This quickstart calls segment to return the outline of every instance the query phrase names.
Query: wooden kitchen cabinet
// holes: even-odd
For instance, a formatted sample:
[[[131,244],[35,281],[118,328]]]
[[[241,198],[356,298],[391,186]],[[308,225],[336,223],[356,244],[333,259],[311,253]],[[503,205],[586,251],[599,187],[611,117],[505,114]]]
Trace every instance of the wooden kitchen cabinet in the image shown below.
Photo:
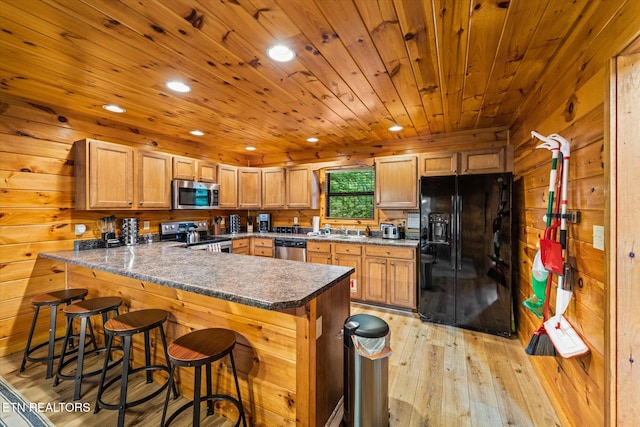
[[[238,168],[237,172],[238,186],[238,208],[260,208],[262,205],[261,201],[262,193],[262,171],[258,168]]]
[[[420,176],[441,176],[454,175],[458,173],[459,165],[459,153],[455,152],[436,152],[434,153],[423,153],[419,155],[419,172]]]
[[[244,238],[240,239],[233,239],[232,242],[232,253],[234,254],[238,254],[249,255],[250,253],[250,239],[248,238]]]
[[[139,209],[171,209],[171,187],[172,165],[172,157],[168,154],[143,150],[138,150],[135,152],[136,164],[136,204]]]
[[[238,208],[238,181],[237,168],[238,167],[220,164],[217,167],[217,174],[220,187],[219,193],[220,195],[220,208]]]
[[[418,208],[417,173],[417,156],[412,155],[408,156],[394,156],[375,158],[375,186],[376,208],[382,208],[397,209]]]
[[[285,168],[274,167],[276,168],[266,168],[262,169],[262,207],[276,209],[285,207],[285,196],[286,192],[285,183],[286,182],[285,175],[286,173]]]
[[[505,150],[502,148],[489,149],[463,152],[461,154],[461,174],[475,174],[492,173],[505,172],[506,168],[505,161]]]
[[[274,240],[271,238],[252,238],[252,243],[251,254],[255,256],[270,257],[274,257]]]
[[[330,242],[325,242],[307,241],[307,262],[322,264],[332,264],[332,250]]]
[[[354,268],[355,272],[351,274],[350,281],[350,291],[351,299],[362,300],[362,245],[350,244],[336,243],[334,246],[332,264],[341,266]]]
[[[190,158],[178,156],[173,156],[173,179],[178,179],[196,181],[197,165],[197,160]]]
[[[416,309],[416,250],[412,248],[399,248],[388,246],[366,245],[364,249],[364,275],[363,300],[398,307],[412,309]]]
[[[197,164],[197,180],[201,182],[217,183],[216,179],[217,177],[216,172],[217,164],[213,163],[198,161]]]
[[[311,188],[312,180],[312,169],[308,164],[286,168],[286,206],[289,208],[311,208],[312,202],[312,192]]]

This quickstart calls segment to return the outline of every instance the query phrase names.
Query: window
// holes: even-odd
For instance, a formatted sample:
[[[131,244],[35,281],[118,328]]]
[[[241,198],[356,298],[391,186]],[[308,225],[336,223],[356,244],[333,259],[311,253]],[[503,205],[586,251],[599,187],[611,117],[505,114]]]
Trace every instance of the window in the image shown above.
[[[374,219],[374,199],[375,173],[373,169],[361,169],[355,170],[351,169],[349,170],[343,170],[327,171],[325,177],[326,210],[325,215],[328,218],[347,219]]]

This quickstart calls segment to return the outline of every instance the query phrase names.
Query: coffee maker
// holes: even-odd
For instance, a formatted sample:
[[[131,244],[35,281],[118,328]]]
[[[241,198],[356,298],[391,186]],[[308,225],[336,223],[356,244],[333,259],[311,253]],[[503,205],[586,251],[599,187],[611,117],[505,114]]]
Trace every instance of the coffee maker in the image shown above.
[[[260,233],[268,232],[271,231],[271,221],[270,214],[266,213],[260,213],[257,218],[258,220],[258,229]]]
[[[109,217],[104,217],[98,220],[97,221],[97,225],[101,232],[101,237],[104,244],[106,248],[120,246],[120,241],[116,237],[115,228],[116,230],[116,218],[113,214]]]

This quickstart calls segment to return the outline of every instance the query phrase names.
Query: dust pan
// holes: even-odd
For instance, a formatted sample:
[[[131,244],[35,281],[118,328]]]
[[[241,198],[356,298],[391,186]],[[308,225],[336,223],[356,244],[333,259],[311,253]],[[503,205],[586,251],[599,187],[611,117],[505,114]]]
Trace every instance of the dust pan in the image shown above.
[[[545,329],[557,352],[562,358],[571,358],[589,353],[589,349],[571,325],[562,314],[559,319],[555,316],[548,320],[544,323]]]

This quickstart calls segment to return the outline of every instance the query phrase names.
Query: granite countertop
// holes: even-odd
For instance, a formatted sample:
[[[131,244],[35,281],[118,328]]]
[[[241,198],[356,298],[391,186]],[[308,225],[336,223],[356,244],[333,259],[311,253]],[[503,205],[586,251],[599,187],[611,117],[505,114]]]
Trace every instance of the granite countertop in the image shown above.
[[[378,237],[359,237],[351,236],[347,237],[337,233],[333,233],[329,235],[314,235],[287,233],[280,233],[272,232],[260,233],[254,232],[252,233],[223,234],[216,237],[226,237],[234,239],[254,237],[277,238],[300,239],[310,241],[326,241],[342,243],[364,244],[371,245],[380,245],[415,248],[419,247],[419,240],[407,239],[385,239]]]
[[[300,307],[327,290],[354,272],[353,268],[233,254],[188,250],[180,242],[159,242],[155,243],[104,249],[76,250],[39,253],[41,257],[82,266],[226,300],[251,306],[272,310]]]

